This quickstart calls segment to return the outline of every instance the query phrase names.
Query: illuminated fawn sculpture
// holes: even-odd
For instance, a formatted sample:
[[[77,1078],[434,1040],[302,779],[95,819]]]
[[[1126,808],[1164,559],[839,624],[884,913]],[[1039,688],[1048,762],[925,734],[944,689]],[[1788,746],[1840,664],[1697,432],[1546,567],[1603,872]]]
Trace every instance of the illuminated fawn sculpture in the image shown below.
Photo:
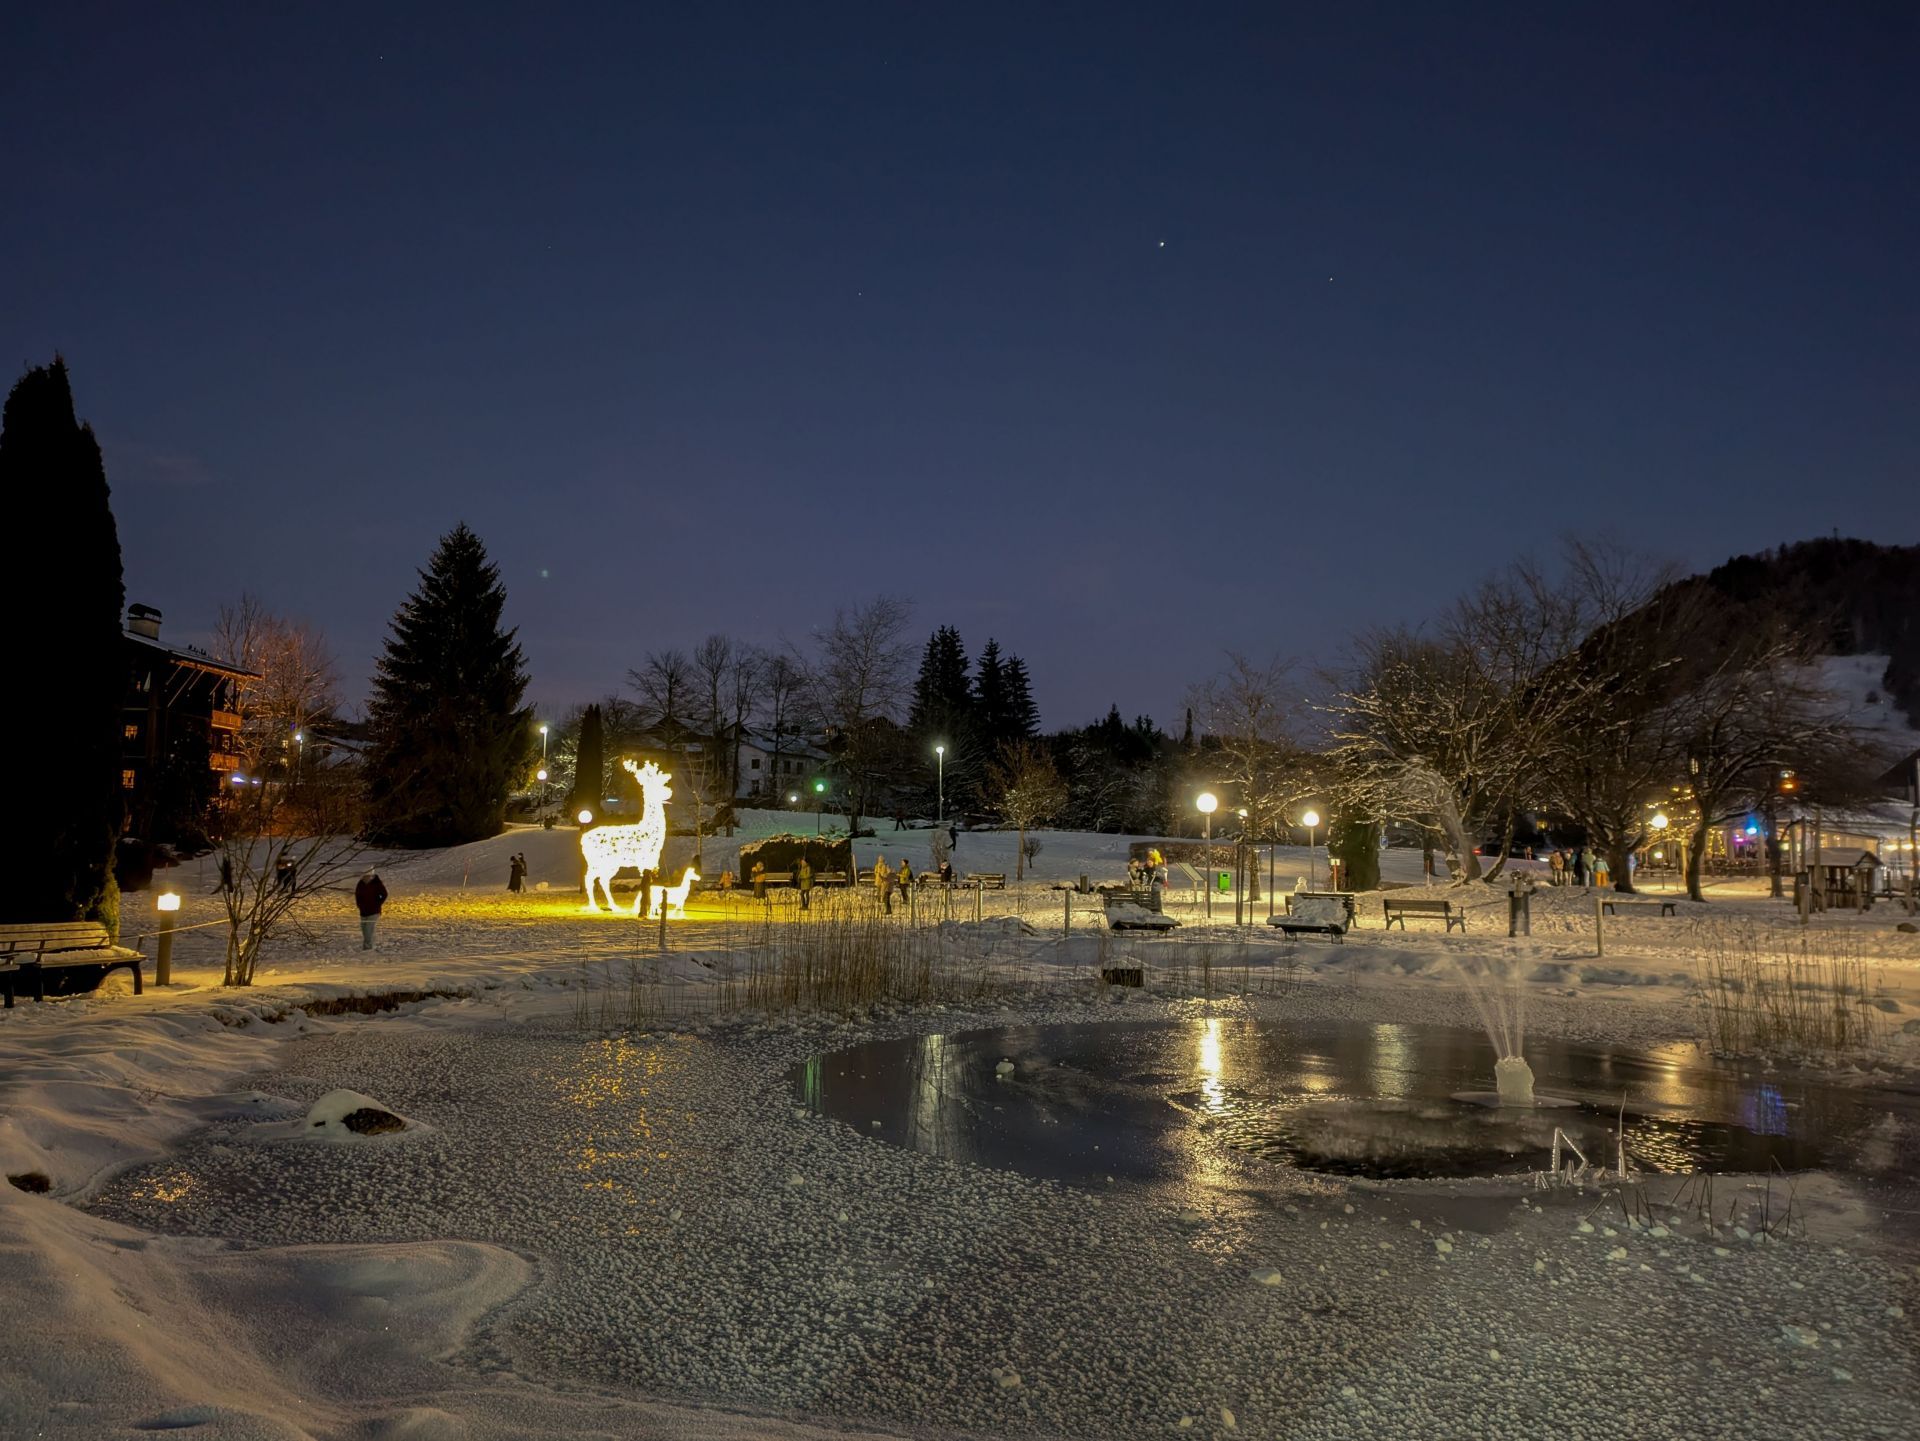
[[[643,796],[643,810],[639,823],[629,826],[598,826],[583,832],[579,843],[586,863],[586,892],[588,909],[599,910],[594,898],[596,882],[605,893],[609,910],[617,910],[609,884],[619,870],[630,866],[643,872],[656,871],[667,835],[666,802],[671,799],[670,776],[650,761],[641,766],[629,758],[620,763],[640,784]]]

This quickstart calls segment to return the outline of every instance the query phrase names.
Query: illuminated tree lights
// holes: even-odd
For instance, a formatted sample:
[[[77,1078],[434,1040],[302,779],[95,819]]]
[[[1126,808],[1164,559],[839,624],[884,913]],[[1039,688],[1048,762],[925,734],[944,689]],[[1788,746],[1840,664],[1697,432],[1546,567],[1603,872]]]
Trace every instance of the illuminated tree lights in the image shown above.
[[[672,777],[650,761],[641,766],[627,758],[620,764],[639,782],[643,795],[643,813],[638,823],[630,826],[599,826],[583,831],[579,842],[586,865],[586,892],[588,909],[599,910],[595,900],[595,883],[605,892],[610,910],[616,909],[609,884],[616,873],[626,866],[645,872],[656,870],[667,836],[666,803],[673,795],[669,783]]]

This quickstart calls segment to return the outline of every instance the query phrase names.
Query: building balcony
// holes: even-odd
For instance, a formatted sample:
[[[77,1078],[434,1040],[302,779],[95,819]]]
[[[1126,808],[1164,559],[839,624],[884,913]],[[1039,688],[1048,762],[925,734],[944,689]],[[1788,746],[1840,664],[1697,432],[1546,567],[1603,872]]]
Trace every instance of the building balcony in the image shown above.
[[[209,754],[209,761],[210,769],[221,772],[229,772],[237,770],[240,765],[240,757],[234,754],[215,751]]]
[[[211,727],[216,730],[237,731],[241,728],[241,717],[237,712],[215,709],[211,713],[210,722]]]

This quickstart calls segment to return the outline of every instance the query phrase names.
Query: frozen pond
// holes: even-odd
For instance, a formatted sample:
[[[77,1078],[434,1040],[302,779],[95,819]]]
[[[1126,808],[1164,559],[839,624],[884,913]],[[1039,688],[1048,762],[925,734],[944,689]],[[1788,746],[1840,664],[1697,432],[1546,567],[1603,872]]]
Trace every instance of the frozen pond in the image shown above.
[[[1912,1132],[1920,1098],[1844,1089],[1777,1072],[1703,1061],[1689,1046],[1644,1053],[1541,1038],[1525,1047],[1541,1096],[1575,1103],[1515,1111],[1459,1098],[1490,1087],[1493,1053],[1481,1032],[1404,1024],[1325,1021],[1301,1024],[1209,1019],[1175,1023],[1026,1026],[877,1041],[810,1059],[791,1073],[797,1094],[810,1108],[872,1134],[929,1154],[1070,1182],[1175,1179],[1204,1167],[1195,1150],[1214,1144],[1320,1171],[1380,1177],[1475,1176],[1544,1169],[1557,1126],[1596,1164],[1612,1165],[1622,1134],[1630,1166],[1646,1172],[1754,1172],[1822,1169],[1909,1178],[1918,1170],[1910,1150],[1882,1139]]]

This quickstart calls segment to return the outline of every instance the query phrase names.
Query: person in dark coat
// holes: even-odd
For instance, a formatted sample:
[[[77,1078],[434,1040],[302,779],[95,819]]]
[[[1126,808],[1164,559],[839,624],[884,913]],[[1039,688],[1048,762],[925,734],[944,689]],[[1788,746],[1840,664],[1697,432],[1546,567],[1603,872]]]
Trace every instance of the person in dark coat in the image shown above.
[[[957,840],[958,834],[957,823],[949,825],[948,834],[950,849],[957,850]]]
[[[364,950],[372,950],[377,921],[388,895],[387,889],[375,870],[368,869],[355,886],[354,896],[356,907],[360,916]]]
[[[510,857],[510,876],[508,890],[512,893],[520,893],[523,888],[523,883],[526,872],[526,863],[523,855],[517,854]]]

